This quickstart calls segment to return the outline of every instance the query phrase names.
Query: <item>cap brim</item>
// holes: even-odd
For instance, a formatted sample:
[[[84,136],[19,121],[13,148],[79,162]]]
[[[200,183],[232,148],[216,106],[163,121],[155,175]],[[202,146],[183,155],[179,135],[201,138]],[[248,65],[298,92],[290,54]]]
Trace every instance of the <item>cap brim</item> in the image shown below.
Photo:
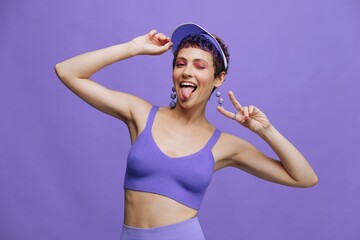
[[[175,28],[171,36],[171,42],[173,43],[172,50],[173,53],[177,50],[183,38],[191,34],[191,35],[196,34],[205,34],[212,38],[217,45],[216,47],[220,52],[222,56],[225,66],[226,69],[227,67],[227,61],[224,53],[220,45],[216,39],[212,36],[213,35],[200,26],[194,23],[190,22],[179,25]]]
[[[190,23],[185,23],[180,25],[175,28],[171,36],[171,40],[173,44],[172,49],[173,54],[176,51],[180,44],[183,38],[191,34],[206,34],[210,36],[212,35],[204,29],[198,25],[194,23],[188,22]]]

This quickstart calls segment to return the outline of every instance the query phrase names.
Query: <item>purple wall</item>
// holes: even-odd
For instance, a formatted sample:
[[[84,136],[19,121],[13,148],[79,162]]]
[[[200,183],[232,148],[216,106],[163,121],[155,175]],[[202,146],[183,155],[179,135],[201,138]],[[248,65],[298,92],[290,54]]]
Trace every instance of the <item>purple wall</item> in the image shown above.
[[[263,109],[275,126],[289,138],[307,157],[317,172],[320,180],[319,185],[309,189],[294,189],[266,182],[233,168],[224,169],[216,173],[205,197],[199,216],[208,240],[228,239],[327,240],[360,240],[360,156],[359,152],[360,114],[359,100],[360,84],[360,2],[344,0],[302,0],[206,1],[186,0],[178,2],[166,1],[125,1],[75,0],[53,1],[40,0],[26,1],[14,0],[10,1],[0,0],[0,240],[34,239],[39,240],[78,240],[119,239],[123,216],[123,180],[127,154],[130,144],[126,127],[119,121],[92,108],[64,87],[54,74],[55,63],[84,52],[127,41],[154,28],[168,34],[180,23],[194,21],[223,37],[230,47],[231,54],[230,73],[221,91],[234,90],[242,104],[254,104]],[[95,80],[109,87],[137,94],[159,105],[168,105],[171,88],[171,52],[158,57],[142,56],[113,65],[95,75]],[[219,128],[244,138],[273,156],[269,149],[258,137],[218,114],[215,109],[216,104],[213,99],[208,105],[208,118]],[[229,100],[225,106],[230,107]]]

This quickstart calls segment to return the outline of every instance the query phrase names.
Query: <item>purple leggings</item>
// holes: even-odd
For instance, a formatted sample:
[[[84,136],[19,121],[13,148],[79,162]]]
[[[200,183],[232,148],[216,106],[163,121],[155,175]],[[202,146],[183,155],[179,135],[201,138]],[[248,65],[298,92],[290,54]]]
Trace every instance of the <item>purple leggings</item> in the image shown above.
[[[124,224],[123,226],[120,240],[188,240],[186,239],[193,240],[205,240],[205,238],[199,222],[197,216],[188,220],[182,222],[154,228],[139,228],[128,226]]]

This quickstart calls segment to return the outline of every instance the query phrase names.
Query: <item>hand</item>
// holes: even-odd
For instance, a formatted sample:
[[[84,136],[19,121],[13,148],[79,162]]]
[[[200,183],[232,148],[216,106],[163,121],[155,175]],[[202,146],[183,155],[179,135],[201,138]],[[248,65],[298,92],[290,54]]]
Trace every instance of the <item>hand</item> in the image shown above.
[[[226,110],[222,107],[218,105],[217,110],[225,116],[234,120],[258,134],[261,134],[264,130],[268,129],[271,125],[265,114],[258,108],[252,105],[243,107],[237,100],[234,95],[232,91],[230,91],[228,95],[237,112],[235,113]]]
[[[134,39],[130,42],[137,52],[137,54],[142,55],[159,55],[169,50],[173,44],[170,40],[170,38],[161,33],[157,33],[157,30],[153,30],[146,34],[138,37]]]

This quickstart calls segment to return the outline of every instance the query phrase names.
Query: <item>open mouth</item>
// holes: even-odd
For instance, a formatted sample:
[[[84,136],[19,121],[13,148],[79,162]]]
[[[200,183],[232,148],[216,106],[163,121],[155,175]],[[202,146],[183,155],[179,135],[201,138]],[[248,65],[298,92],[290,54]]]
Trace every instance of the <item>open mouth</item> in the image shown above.
[[[197,87],[194,83],[190,82],[183,82],[181,83],[180,84],[180,88],[189,88],[193,93],[197,88]]]
[[[191,96],[193,92],[197,89],[197,87],[194,83],[190,82],[182,82],[181,84],[180,82],[181,96],[182,100],[188,100]]]

